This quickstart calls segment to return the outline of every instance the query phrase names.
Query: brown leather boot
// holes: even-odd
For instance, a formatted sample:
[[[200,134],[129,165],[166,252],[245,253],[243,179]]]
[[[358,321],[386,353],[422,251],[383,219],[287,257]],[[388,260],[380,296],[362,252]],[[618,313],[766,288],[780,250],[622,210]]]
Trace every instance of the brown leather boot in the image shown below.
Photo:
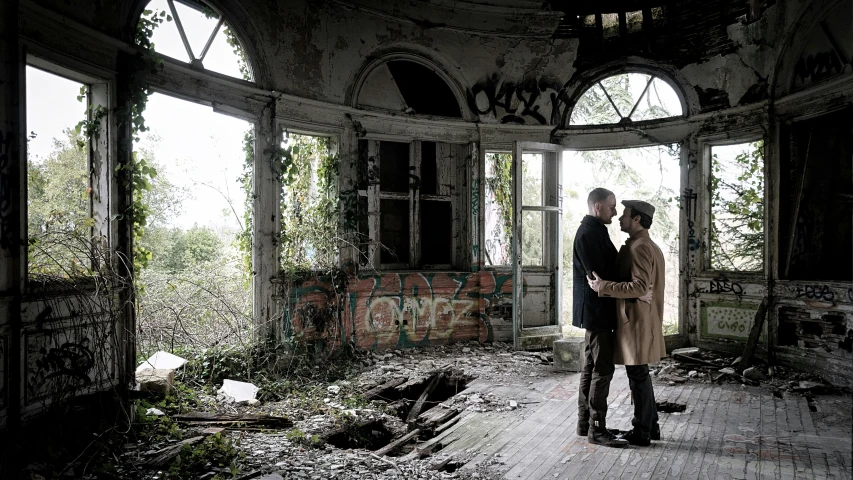
[[[606,429],[606,424],[604,420],[592,420],[587,437],[589,443],[599,445],[617,448],[622,448],[628,445],[629,441],[618,438]]]

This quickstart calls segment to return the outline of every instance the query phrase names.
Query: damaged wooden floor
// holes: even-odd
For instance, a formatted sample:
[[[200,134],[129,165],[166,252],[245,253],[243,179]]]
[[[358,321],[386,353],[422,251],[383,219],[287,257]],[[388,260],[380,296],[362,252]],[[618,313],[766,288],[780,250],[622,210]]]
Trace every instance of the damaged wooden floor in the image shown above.
[[[498,384],[475,381],[469,385],[468,391],[486,393],[517,401],[523,408],[515,412],[466,412],[457,424],[425,444],[442,443],[442,451],[475,456],[464,468],[468,469],[489,464],[506,479],[574,479],[579,478],[636,479],[787,479],[792,478],[851,479],[851,428],[849,411],[833,417],[831,408],[850,409],[850,397],[827,397],[821,414],[814,414],[803,396],[786,393],[778,399],[769,389],[732,384],[716,385],[693,383],[673,386],[655,385],[657,402],[667,401],[687,405],[687,411],[679,414],[660,414],[662,439],[647,447],[611,448],[592,445],[576,434],[577,388],[579,374],[554,375],[532,379],[531,384]],[[618,367],[611,386],[608,425],[612,428],[629,429],[633,410],[624,368]]]

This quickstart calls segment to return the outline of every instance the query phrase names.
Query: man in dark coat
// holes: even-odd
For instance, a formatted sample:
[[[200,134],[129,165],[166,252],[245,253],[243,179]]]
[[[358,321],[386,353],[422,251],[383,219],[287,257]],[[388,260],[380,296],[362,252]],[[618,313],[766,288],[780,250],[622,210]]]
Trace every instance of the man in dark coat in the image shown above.
[[[616,305],[614,299],[601,297],[588,286],[587,278],[593,272],[609,272],[602,278],[615,278],[617,251],[610,239],[606,226],[616,214],[616,201],[614,193],[604,188],[597,188],[588,193],[588,214],[583,219],[574,239],[573,268],[573,326],[586,329],[584,363],[581,375],[578,409],[578,435],[587,436],[590,443],[623,448],[629,442],[617,438],[606,429],[607,398],[614,371],[613,355],[616,324]]]

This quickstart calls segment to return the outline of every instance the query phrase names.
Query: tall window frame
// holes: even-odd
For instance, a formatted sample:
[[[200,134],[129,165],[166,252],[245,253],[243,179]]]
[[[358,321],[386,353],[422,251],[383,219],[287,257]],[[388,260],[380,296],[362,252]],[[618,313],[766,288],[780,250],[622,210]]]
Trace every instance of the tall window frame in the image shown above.
[[[99,259],[93,256],[96,238],[100,244],[96,247],[105,253],[103,260],[113,261],[111,254],[118,239],[118,228],[115,211],[117,203],[115,182],[112,173],[114,169],[115,130],[112,128],[113,120],[112,110],[115,103],[111,79],[100,78],[86,72],[64,66],[61,60],[28,54],[26,60],[26,65],[83,85],[85,89],[80,95],[85,102],[80,104],[80,121],[91,122],[92,135],[86,139],[86,166],[88,182],[88,213],[93,221],[86,229],[90,260],[96,260],[85,267],[96,271],[100,266],[95,262]],[[28,288],[32,286],[34,281],[29,261],[25,261],[27,272],[26,278]],[[27,222],[26,238],[30,239],[28,201],[24,201],[24,205]],[[28,185],[25,200],[29,200]],[[71,275],[71,279],[84,277]]]
[[[768,239],[768,212],[766,207],[767,203],[768,190],[767,180],[768,170],[766,161],[767,139],[761,130],[749,129],[727,137],[717,136],[703,138],[700,142],[700,150],[702,158],[702,199],[703,211],[702,234],[701,238],[705,247],[701,257],[701,271],[706,274],[727,276],[731,274],[746,278],[762,278],[766,276],[768,269],[767,243]],[[763,212],[761,225],[763,241],[761,267],[757,269],[743,270],[735,268],[719,268],[715,266],[713,261],[714,247],[713,229],[714,215],[713,211],[714,207],[712,183],[714,176],[714,148],[731,146],[752,144],[759,141],[763,141],[763,196],[762,200]]]
[[[360,268],[380,270],[408,270],[412,269],[444,271],[461,268],[464,264],[462,242],[462,187],[468,174],[465,159],[470,145],[459,143],[448,143],[424,139],[410,139],[383,136],[362,138],[358,143],[359,159],[357,189],[360,208],[359,235],[367,239],[360,255]],[[393,169],[383,168],[383,155],[386,163],[393,148],[399,157],[407,145],[408,152],[407,159]],[[406,241],[394,240],[399,230],[408,230]],[[442,248],[438,247],[446,235],[446,245]],[[402,210],[403,202],[407,203],[405,217]],[[426,214],[431,211],[438,212],[435,217]],[[429,252],[425,253],[425,244],[429,244]],[[439,218],[438,225],[430,219]],[[442,218],[447,218],[448,223],[443,225]]]

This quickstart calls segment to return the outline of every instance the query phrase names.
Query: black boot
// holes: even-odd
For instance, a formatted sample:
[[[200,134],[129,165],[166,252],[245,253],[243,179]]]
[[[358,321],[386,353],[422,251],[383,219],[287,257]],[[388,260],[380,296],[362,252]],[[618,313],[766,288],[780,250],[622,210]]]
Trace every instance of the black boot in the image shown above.
[[[621,437],[623,438],[632,445],[641,446],[649,446],[651,443],[651,439],[649,435],[645,435],[635,428],[629,431]]]
[[[653,440],[660,440],[661,436],[660,426],[656,422],[653,426],[650,433],[650,439]]]
[[[578,418],[577,431],[578,436],[587,436],[590,427],[589,418],[588,414],[584,416],[579,414]]]
[[[589,443],[598,445],[602,445],[611,447],[620,448],[624,447],[628,445],[628,441],[623,439],[618,438],[606,429],[606,425],[604,420],[593,420],[590,426],[587,437]]]

